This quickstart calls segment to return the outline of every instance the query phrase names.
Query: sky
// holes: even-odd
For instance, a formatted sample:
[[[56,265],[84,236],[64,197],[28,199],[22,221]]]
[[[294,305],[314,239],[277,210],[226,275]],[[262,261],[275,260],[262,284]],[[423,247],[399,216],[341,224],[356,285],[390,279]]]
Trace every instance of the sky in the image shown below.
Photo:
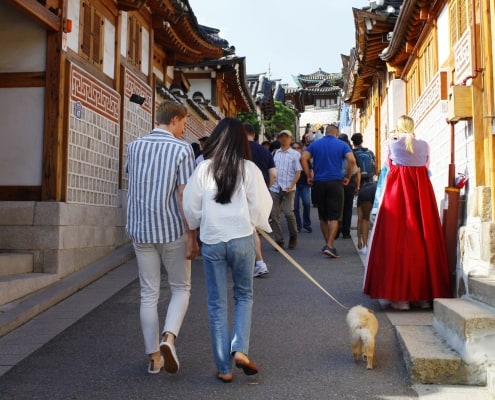
[[[352,8],[361,8],[369,5],[369,0],[306,0],[302,2],[295,2],[284,0],[188,0],[199,24],[221,30],[219,35],[236,48],[236,56],[246,57],[246,74],[267,73],[272,80],[278,79],[292,87],[296,87],[292,76],[312,73],[321,69],[330,73],[339,73],[342,69],[341,54],[349,55],[351,48],[355,46],[355,27]]]

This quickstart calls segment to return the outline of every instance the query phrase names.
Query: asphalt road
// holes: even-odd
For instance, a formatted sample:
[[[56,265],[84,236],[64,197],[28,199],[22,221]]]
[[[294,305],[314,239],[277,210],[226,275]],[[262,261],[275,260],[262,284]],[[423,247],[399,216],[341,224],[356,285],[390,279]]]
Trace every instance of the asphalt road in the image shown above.
[[[409,384],[394,329],[377,302],[362,294],[363,266],[352,241],[340,239],[335,243],[341,259],[331,259],[318,253],[323,244],[317,224],[313,223],[313,233],[300,233],[297,249],[288,251],[320,284],[346,306],[361,304],[374,309],[380,324],[375,355],[375,369],[367,370],[364,362],[355,363],[352,357],[344,310],[331,300],[262,239],[265,260],[271,273],[263,278],[256,278],[250,356],[261,372],[253,377],[244,376],[241,370],[235,369],[233,382],[227,385],[214,378],[215,368],[211,354],[201,259],[194,260],[191,304],[177,343],[177,351],[182,367],[176,376],[165,373],[150,375],[146,374],[147,363],[139,322],[139,286],[136,280],[0,377],[0,399],[61,399],[65,400],[86,399],[96,400],[105,399],[278,399],[414,399],[419,398]],[[169,295],[168,286],[164,278],[160,306],[163,313]],[[314,208],[312,221],[317,221]]]

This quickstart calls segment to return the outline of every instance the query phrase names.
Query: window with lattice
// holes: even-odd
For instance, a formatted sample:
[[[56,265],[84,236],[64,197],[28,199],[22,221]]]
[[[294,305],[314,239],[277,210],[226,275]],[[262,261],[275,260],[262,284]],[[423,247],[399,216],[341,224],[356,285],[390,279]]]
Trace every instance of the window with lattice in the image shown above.
[[[437,70],[436,65],[435,49],[434,46],[433,35],[431,34],[426,43],[421,49],[419,55],[420,70],[419,81],[419,88],[421,92],[426,88],[435,74],[436,70]]]
[[[465,0],[454,0],[449,3],[449,17],[450,35],[451,47],[453,47],[461,37],[469,26],[470,12],[469,1]]]
[[[128,23],[128,39],[127,58],[130,64],[137,66],[140,66],[141,62],[142,46],[142,25],[135,16],[129,16]]]
[[[420,95],[419,84],[418,79],[419,81],[418,67],[416,63],[415,65],[408,74],[406,82],[407,82],[406,89],[406,96],[408,109],[411,109],[415,104]]]
[[[103,31],[104,17],[90,2],[86,1],[81,1],[80,26],[80,55],[96,66],[101,69],[103,64]]]

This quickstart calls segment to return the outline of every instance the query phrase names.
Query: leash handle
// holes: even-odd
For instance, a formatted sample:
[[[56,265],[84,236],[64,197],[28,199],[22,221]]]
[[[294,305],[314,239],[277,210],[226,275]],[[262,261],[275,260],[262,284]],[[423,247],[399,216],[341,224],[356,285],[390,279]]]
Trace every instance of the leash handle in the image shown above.
[[[271,245],[281,254],[297,269],[305,276],[322,291],[330,298],[341,307],[346,310],[350,309],[344,305],[340,302],[333,296],[324,288],[296,261],[280,246],[270,237],[271,236],[261,229],[256,229],[269,243]]]

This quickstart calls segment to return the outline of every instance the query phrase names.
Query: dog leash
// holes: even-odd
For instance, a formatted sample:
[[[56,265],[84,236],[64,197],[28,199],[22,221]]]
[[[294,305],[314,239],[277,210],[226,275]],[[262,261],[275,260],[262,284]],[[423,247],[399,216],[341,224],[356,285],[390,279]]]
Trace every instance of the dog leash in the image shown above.
[[[341,307],[347,311],[349,308],[344,305],[340,302],[333,296],[323,287],[295,260],[280,246],[264,231],[261,229],[256,229],[264,238],[298,270],[314,284],[330,298]]]

